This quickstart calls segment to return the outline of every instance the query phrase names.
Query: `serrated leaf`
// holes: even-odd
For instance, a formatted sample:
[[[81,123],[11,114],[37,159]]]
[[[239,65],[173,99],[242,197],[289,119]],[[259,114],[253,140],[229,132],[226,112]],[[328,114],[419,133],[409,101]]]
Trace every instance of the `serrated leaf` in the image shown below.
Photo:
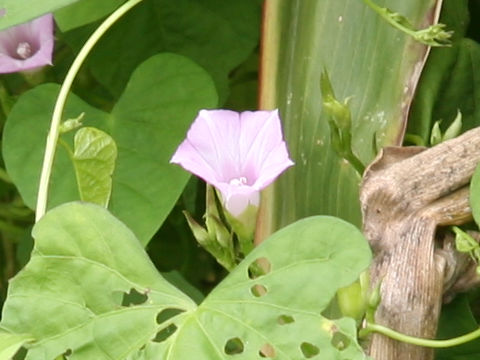
[[[23,345],[27,342],[33,340],[32,336],[28,335],[14,334],[10,333],[0,330],[0,360],[11,360],[12,358],[20,348]]]
[[[107,207],[110,199],[112,188],[112,175],[114,171],[117,154],[117,148],[114,140],[106,133],[95,128],[90,127],[86,127],[77,131],[74,138],[74,146],[73,161],[75,169],[79,192],[81,200],[98,204]]]
[[[113,179],[113,188],[109,208],[134,231],[143,244],[147,244],[173,207],[189,178],[188,173],[169,163],[170,158],[184,137],[189,126],[200,109],[214,107],[218,101],[212,80],[202,68],[183,56],[171,54],[159,54],[142,63],[133,74],[124,93],[110,114],[97,110],[71,93],[65,111],[64,118],[74,118],[85,111],[84,124],[98,128],[112,136],[118,147],[118,158]],[[37,190],[45,143],[54,102],[59,90],[59,85],[47,84],[35,88],[21,96],[10,113],[3,134],[3,154],[8,172],[28,207],[35,208]],[[74,170],[69,156],[63,147],[59,146],[56,154],[49,194],[49,208],[70,201],[79,200]],[[62,136],[72,146],[74,137],[70,133]]]
[[[26,22],[47,13],[51,12],[71,4],[79,0],[41,0],[43,1],[35,0],[2,0],[0,3],[0,9],[5,9],[6,11],[4,16],[0,18],[0,31],[11,26]]]
[[[303,352],[319,352],[325,359],[367,359],[356,340],[356,327],[353,319],[344,318],[331,320],[321,315],[339,288],[352,283],[369,264],[371,254],[366,240],[355,227],[336,218],[317,216],[299,221],[277,232],[259,246],[198,306],[160,276],[131,232],[101,206],[85,203],[69,203],[49,211],[34,227],[35,246],[30,263],[12,280],[3,314],[2,327],[14,333],[31,333],[36,341],[30,344],[27,360],[50,360],[68,351],[72,360],[95,360],[154,359],[197,360],[230,359],[229,351],[236,350],[241,343],[244,347],[235,359],[258,359],[260,351],[276,353],[276,359],[301,359]],[[253,276],[249,271],[251,264],[258,261],[270,264],[265,274]],[[126,302],[133,292],[144,301]]]

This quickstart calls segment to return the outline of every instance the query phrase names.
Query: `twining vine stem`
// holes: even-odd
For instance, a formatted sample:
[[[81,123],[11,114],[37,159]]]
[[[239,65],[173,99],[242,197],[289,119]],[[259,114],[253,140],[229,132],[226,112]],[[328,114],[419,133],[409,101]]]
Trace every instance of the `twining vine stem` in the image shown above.
[[[396,331],[381,325],[369,323],[367,323],[366,327],[361,330],[358,337],[364,337],[372,332],[376,332],[391,338],[395,340],[414,345],[433,348],[444,348],[457,346],[471,341],[480,337],[480,328],[461,336],[454,338],[442,340],[438,340],[419,338],[400,333]]]
[[[55,155],[56,148],[59,136],[59,130],[63,112],[68,94],[71,88],[73,82],[80,68],[88,55],[94,46],[105,33],[115,22],[136,5],[143,0],[128,0],[108,17],[95,31],[86,42],[74,60],[66,76],[62,85],[56,101],[52,117],[49,133],[47,139],[38,192],[36,210],[36,222],[45,214],[47,205],[49,184]]]

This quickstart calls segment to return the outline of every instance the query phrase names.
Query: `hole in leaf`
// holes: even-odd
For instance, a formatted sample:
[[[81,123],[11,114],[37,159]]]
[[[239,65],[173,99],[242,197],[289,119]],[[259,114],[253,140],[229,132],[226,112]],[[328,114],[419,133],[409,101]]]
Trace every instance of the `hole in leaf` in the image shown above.
[[[237,337],[228,340],[225,345],[224,350],[225,354],[230,355],[234,355],[243,353],[244,349],[244,345],[242,341],[242,340]]]
[[[15,360],[24,360],[27,354],[28,350],[24,347],[20,347],[20,348],[16,353],[12,359]]]
[[[69,359],[71,354],[73,353],[71,349],[67,349],[65,352],[57,356],[55,356],[55,359],[63,359],[61,360]],[[18,360],[17,357],[12,358],[15,360]]]
[[[177,329],[177,326],[174,324],[170,324],[170,325],[165,328],[164,328],[158,332],[153,340],[155,342],[160,343],[166,340],[172,335],[174,334]]]
[[[255,279],[261,276],[263,276],[267,274],[271,271],[271,264],[267,258],[263,257],[257,259],[250,264],[248,268],[248,277],[251,279]]]
[[[170,319],[174,317],[183,312],[184,312],[184,310],[175,308],[166,308],[159,313],[156,318],[157,324],[161,324]]]
[[[335,347],[340,350],[343,350],[347,348],[350,344],[350,339],[348,338],[343,334],[339,332],[336,332],[333,336],[331,340],[331,344]]]
[[[293,317],[288,315],[280,315],[277,319],[278,324],[283,325],[289,324],[294,322],[295,321]]]
[[[259,352],[260,357],[265,358],[273,358],[277,355],[276,354],[275,350],[272,345],[268,344],[264,344],[261,348]]]
[[[317,355],[318,355],[320,351],[318,347],[312,344],[307,342],[303,342],[300,346],[300,348],[305,358],[310,359],[308,358],[312,358]]]
[[[127,306],[139,305],[143,304],[148,300],[148,296],[139,292],[136,289],[132,288],[131,289],[129,293],[124,293],[122,302],[122,306],[129,307]]]
[[[256,297],[260,297],[266,295],[267,293],[267,289],[265,286],[258,284],[254,285],[250,288],[251,293]]]

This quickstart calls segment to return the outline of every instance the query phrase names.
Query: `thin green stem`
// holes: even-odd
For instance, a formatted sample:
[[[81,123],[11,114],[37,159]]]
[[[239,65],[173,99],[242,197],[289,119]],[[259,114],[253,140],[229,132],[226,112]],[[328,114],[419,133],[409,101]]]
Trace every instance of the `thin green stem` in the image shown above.
[[[376,324],[367,323],[366,327],[361,330],[363,336],[367,335],[368,333],[375,332],[382,334],[391,338],[402,342],[425,347],[436,348],[444,348],[457,346],[471,341],[480,337],[480,328],[462,336],[450,339],[440,340],[424,339],[406,335],[395,331],[389,328]]]
[[[81,66],[94,46],[109,28],[121,17],[133,7],[143,0],[128,0],[107,18],[96,30],[90,37],[81,49],[70,68],[61,87],[54,109],[49,133],[47,139],[43,164],[41,174],[37,199],[36,214],[36,222],[45,214],[47,203],[49,182],[53,165],[56,148],[59,136],[59,129],[63,112],[68,94],[71,88],[73,82]]]
[[[453,32],[444,30],[445,26],[444,24],[435,24],[423,29],[418,30],[414,29],[412,25],[407,18],[386,8],[380,7],[371,0],[364,0],[365,4],[387,21],[390,25],[407,34],[416,40],[426,45],[433,46],[450,46],[452,33]]]
[[[364,0],[365,3],[373,10],[383,18],[391,25],[401,31],[415,38],[416,35],[414,31],[407,27],[394,20],[391,16],[386,16],[386,13],[383,8],[382,8],[372,1],[370,0]]]

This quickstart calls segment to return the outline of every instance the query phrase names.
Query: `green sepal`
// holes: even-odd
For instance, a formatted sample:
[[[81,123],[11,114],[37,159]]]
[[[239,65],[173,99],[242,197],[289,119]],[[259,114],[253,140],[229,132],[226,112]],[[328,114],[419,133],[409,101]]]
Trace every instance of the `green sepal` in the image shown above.
[[[60,125],[59,130],[60,134],[63,134],[68,132],[79,128],[83,125],[82,121],[84,117],[85,113],[83,112],[77,117],[72,119],[68,119],[66,120]]]
[[[430,144],[433,146],[438,144],[442,142],[442,135],[440,127],[441,120],[435,122],[432,128],[430,138]]]
[[[455,226],[453,226],[452,229],[454,232],[456,236],[455,237],[455,243],[457,251],[465,253],[469,253],[479,248],[479,245],[476,240],[467,233]]]
[[[356,320],[358,325],[366,313],[369,299],[368,291],[369,287],[369,272],[363,272],[358,280],[349,286],[339,289],[337,293],[337,302],[342,315],[350,317]]]
[[[445,132],[443,136],[443,141],[449,140],[454,138],[458,136],[461,132],[462,128],[462,114],[459,109],[458,111],[457,109],[457,114],[454,120],[450,125]]]
[[[249,254],[253,250],[254,246],[254,237],[256,226],[257,221],[258,207],[253,205],[249,204],[245,210],[238,216],[234,216],[225,209],[225,213],[227,220],[231,227],[233,231],[236,235],[239,242],[241,253],[245,256]]]
[[[197,241],[202,247],[207,247],[209,243],[210,239],[208,232],[197,222],[195,220],[188,211],[183,211],[183,213],[186,219],[188,225],[194,237]]]

